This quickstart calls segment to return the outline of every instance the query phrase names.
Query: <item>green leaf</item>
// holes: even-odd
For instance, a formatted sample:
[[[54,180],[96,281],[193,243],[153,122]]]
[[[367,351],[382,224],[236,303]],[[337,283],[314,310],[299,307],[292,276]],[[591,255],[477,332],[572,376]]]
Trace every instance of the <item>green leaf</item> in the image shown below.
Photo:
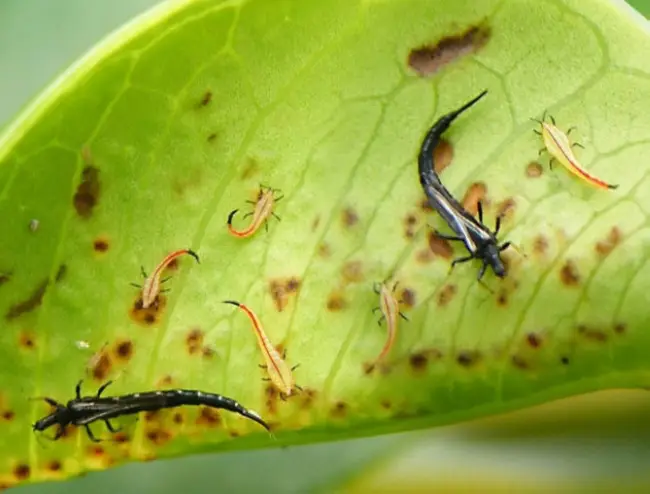
[[[618,4],[595,0],[575,2],[534,1],[470,2],[385,1],[251,2],[188,1],[165,4],[118,32],[58,79],[0,136],[0,272],[0,334],[2,349],[0,484],[64,477],[137,459],[330,440],[454,422],[600,388],[647,386],[647,241],[649,125],[644,106],[649,91],[646,23]],[[456,108],[486,87],[490,94],[461,118],[446,135],[454,158],[441,177],[456,197],[485,192],[487,224],[507,208],[500,238],[514,241],[522,253],[506,252],[510,270],[506,280],[485,277],[492,293],[476,283],[477,263],[462,264],[449,274],[449,247],[430,241],[427,223],[445,229],[440,217],[423,208],[415,161],[422,135],[437,117]],[[107,379],[114,379],[109,395],[180,386],[222,393],[257,411],[274,426],[274,440],[255,424],[224,412],[215,417],[190,407],[124,422],[121,442],[90,443],[80,430],[43,449],[30,426],[50,409],[29,397],[48,395],[65,403],[86,371],[85,393],[91,394]],[[586,148],[577,155],[590,172],[621,185],[616,191],[597,191],[543,160],[534,165],[541,143],[530,120],[546,110]],[[302,393],[283,403],[262,381],[261,358],[248,320],[223,299],[241,300],[257,311],[273,343],[284,347]],[[394,273],[410,322],[401,322],[387,373],[365,373],[387,337],[371,309],[379,303],[371,285]],[[226,215],[255,197],[260,182],[282,190],[285,196],[275,209],[282,219],[246,240],[228,235]],[[150,272],[167,252],[190,246],[201,255],[201,265],[182,259],[157,310],[134,311],[141,264]],[[459,245],[452,256],[466,255]]]

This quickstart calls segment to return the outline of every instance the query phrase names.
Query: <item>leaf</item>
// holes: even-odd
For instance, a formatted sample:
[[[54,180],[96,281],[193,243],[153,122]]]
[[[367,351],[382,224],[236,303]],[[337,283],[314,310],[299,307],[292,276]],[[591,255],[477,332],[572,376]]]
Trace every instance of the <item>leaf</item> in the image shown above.
[[[646,26],[618,5],[594,0],[578,2],[460,2],[393,1],[257,2],[194,1],[165,4],[114,35],[58,79],[0,138],[0,270],[6,275],[0,288],[2,355],[0,485],[65,477],[135,459],[170,457],[197,452],[305,443],[404,430],[463,420],[601,388],[647,386],[647,240],[649,123],[644,106],[649,91]],[[487,223],[507,209],[500,238],[512,240],[525,255],[506,252],[510,273],[504,281],[486,276],[493,295],[476,283],[477,264],[463,264],[448,274],[450,258],[466,254],[430,240],[428,224],[445,229],[440,217],[423,208],[415,161],[422,135],[438,116],[454,109],[486,87],[490,94],[453,125],[439,159],[454,156],[441,178],[456,196],[485,194]],[[90,443],[79,430],[43,449],[29,426],[50,410],[29,397],[47,395],[65,403],[89,366],[84,389],[88,395],[109,378],[113,394],[179,387],[222,393],[255,410],[274,425],[275,441],[255,424],[225,413],[215,416],[190,407],[124,421],[119,442]],[[577,154],[590,172],[621,185],[616,191],[595,191],[543,160],[534,164],[540,143],[531,120],[547,110],[587,148]],[[284,347],[302,393],[283,403],[261,380],[260,356],[249,322],[223,299],[238,299],[257,311],[273,343]],[[365,371],[387,338],[371,310],[378,302],[371,286],[394,272],[410,322],[401,322],[387,373]],[[245,240],[229,237],[225,224],[228,213],[256,196],[260,181],[282,190],[286,196],[275,210],[283,220]],[[134,311],[141,264],[150,272],[167,252],[190,246],[202,256],[200,266],[181,259],[158,311]],[[92,428],[107,439],[100,423]]]

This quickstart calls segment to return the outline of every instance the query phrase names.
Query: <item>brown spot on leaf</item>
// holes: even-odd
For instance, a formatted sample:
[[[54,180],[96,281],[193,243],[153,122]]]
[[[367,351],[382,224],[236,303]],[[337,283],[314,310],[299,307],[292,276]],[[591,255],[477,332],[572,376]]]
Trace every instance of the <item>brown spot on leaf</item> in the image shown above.
[[[149,410],[151,411],[147,411],[143,414],[145,422],[151,422],[155,421],[159,418],[160,414],[160,410]]]
[[[580,281],[580,275],[577,267],[572,260],[567,260],[563,266],[560,271],[560,278],[563,284],[570,287],[574,287],[578,285]]]
[[[147,430],[146,435],[150,441],[159,446],[167,442],[171,439],[171,434],[167,430],[160,428],[155,429]]]
[[[613,328],[615,333],[618,334],[622,334],[626,332],[627,326],[625,323],[616,323]]]
[[[160,378],[159,382],[158,380],[157,388],[164,388],[168,387],[172,385],[173,379],[171,375],[167,374]]]
[[[200,351],[202,348],[204,340],[204,334],[202,330],[198,328],[192,328],[188,333],[185,339],[188,353],[192,355]]]
[[[351,283],[360,282],[364,280],[363,263],[358,260],[346,262],[341,269],[341,273],[343,278],[346,283]]]
[[[199,103],[199,107],[204,107],[208,105],[212,100],[213,93],[209,90],[207,90],[203,95]]]
[[[343,210],[342,215],[342,220],[344,227],[350,228],[354,226],[358,223],[359,219],[358,213],[351,207],[349,206]]]
[[[548,241],[546,237],[540,234],[535,239],[533,243],[533,249],[535,253],[542,255],[546,253],[548,249],[549,245]]]
[[[318,255],[323,258],[329,258],[331,254],[331,250],[328,244],[326,243],[322,243],[318,248]]]
[[[100,457],[104,455],[105,451],[103,447],[99,445],[91,445],[89,446],[88,447],[88,454],[92,456]]]
[[[406,307],[410,308],[415,306],[417,300],[416,293],[413,289],[405,287],[401,292],[401,299],[403,303]]]
[[[317,215],[312,222],[311,228],[313,232],[314,231],[318,228],[318,227],[320,223],[320,217],[321,216]]]
[[[32,350],[36,346],[34,334],[30,332],[25,330],[21,330],[19,337],[19,344],[21,348],[28,350]]]
[[[560,361],[563,365],[569,365],[570,362],[569,357],[565,356],[561,356]]]
[[[585,339],[597,342],[606,342],[608,339],[608,335],[604,332],[598,329],[590,328],[585,325],[577,325],[577,330],[579,334],[585,338]]]
[[[595,249],[597,253],[601,256],[605,257],[621,242],[622,238],[622,232],[618,227],[614,226],[611,229],[606,238],[596,243]]]
[[[15,412],[14,412],[11,410],[6,410],[2,412],[2,418],[6,421],[12,421],[15,416]]]
[[[511,217],[514,213],[516,205],[516,201],[511,197],[500,202],[497,206],[497,216],[507,219]]]
[[[382,399],[380,402],[380,406],[384,409],[388,410],[392,408],[392,404],[390,400],[386,399]]]
[[[428,235],[428,242],[429,248],[434,255],[447,259],[451,258],[453,254],[453,250],[448,240],[439,237],[434,231],[430,231]]]
[[[23,481],[29,478],[31,473],[31,470],[28,464],[19,464],[14,468],[13,473],[16,479],[20,481]]]
[[[133,320],[143,326],[151,326],[157,322],[166,305],[167,299],[163,294],[159,294],[153,304],[146,309],[142,307],[142,300],[138,297],[130,311],[130,315]]]
[[[499,293],[497,297],[497,305],[500,307],[504,307],[506,306],[508,302],[507,293],[503,288]]]
[[[97,238],[93,243],[93,247],[96,252],[104,253],[105,252],[109,249],[109,244],[107,240],[103,238]]]
[[[101,351],[99,355],[96,358],[93,366],[91,371],[94,378],[99,381],[105,381],[107,377],[111,370],[112,364],[109,354],[105,351]]]
[[[180,412],[175,412],[172,417],[173,422],[178,425],[182,424],[184,422],[184,418],[182,413]]]
[[[429,204],[428,199],[425,198],[420,201],[419,206],[420,209],[425,212],[430,212],[434,211],[434,208]]]
[[[289,296],[297,293],[301,283],[297,277],[289,277],[291,278],[277,279],[272,279],[269,283],[269,290],[272,298],[278,311],[282,312],[289,302]]]
[[[511,358],[511,362],[513,366],[521,370],[525,370],[529,369],[529,365],[527,361],[522,357],[518,355],[513,355]]]
[[[475,53],[486,44],[490,37],[491,31],[487,25],[470,26],[468,29],[461,33],[444,37],[434,44],[424,45],[410,51],[408,58],[408,65],[423,77],[431,75],[437,72],[445,66],[459,58],[465,56]]]
[[[341,294],[335,292],[329,295],[327,302],[327,309],[331,311],[339,311],[345,309],[347,306],[347,302]]]
[[[404,233],[406,237],[410,239],[414,237],[416,232],[415,228],[417,224],[417,218],[414,214],[408,213],[404,220]]]
[[[462,202],[463,207],[471,214],[475,216],[478,211],[478,202],[484,202],[487,192],[487,187],[485,183],[481,182],[475,182],[468,188],[463,197]]]
[[[526,176],[530,178],[536,178],[540,177],[543,173],[543,169],[542,165],[538,163],[533,161],[528,164],[526,168]]]
[[[428,361],[428,357],[425,351],[422,351],[411,354],[409,357],[409,363],[412,368],[417,371],[421,371],[427,368]]]
[[[346,403],[342,401],[337,401],[339,402],[336,402],[331,411],[331,415],[334,417],[340,418],[345,417],[348,408]]]
[[[47,467],[48,470],[52,472],[57,472],[61,470],[62,469],[62,465],[60,461],[56,460],[51,460],[53,461],[48,462]]]
[[[134,346],[132,341],[128,340],[125,340],[120,342],[115,345],[115,354],[118,359],[124,360],[128,360],[132,357],[133,353],[133,348]]]
[[[457,354],[456,360],[458,364],[464,367],[469,368],[480,362],[481,358],[482,358],[480,352],[473,350],[462,350]]]
[[[274,385],[270,382],[268,382],[265,388],[266,402],[266,406],[269,414],[274,415],[277,413],[277,405],[279,394],[277,390]]]
[[[457,292],[457,287],[453,284],[446,284],[439,293],[437,298],[438,306],[443,307],[447,305],[453,299]]]
[[[30,312],[37,308],[41,304],[48,285],[48,280],[43,280],[36,288],[26,300],[15,304],[10,307],[5,316],[5,320],[12,320],[22,315],[22,314]]]
[[[217,136],[217,134],[215,133],[211,133],[207,136],[206,140],[210,143],[216,140]]]
[[[12,273],[10,272],[4,272],[0,273],[0,286],[10,281]]]
[[[442,171],[450,165],[453,159],[453,148],[451,144],[445,139],[441,139],[436,147],[434,151],[433,160],[436,173],[440,174]]]
[[[124,432],[118,432],[113,435],[112,439],[114,442],[122,444],[128,442],[130,439],[128,435]]]
[[[315,400],[317,394],[316,390],[309,388],[304,388],[300,395],[301,399],[301,407],[304,409],[308,409],[312,407]]]
[[[208,360],[213,358],[215,354],[215,353],[214,349],[206,345],[202,349],[201,353],[203,358]]]
[[[100,192],[99,169],[91,165],[87,165],[82,172],[81,180],[73,197],[73,204],[76,211],[79,216],[86,219],[92,216],[92,212],[98,201]]]
[[[529,346],[536,349],[541,347],[543,343],[543,339],[542,336],[537,333],[533,332],[527,334],[526,339],[527,342]]]
[[[245,165],[243,170],[241,174],[241,179],[244,180],[248,179],[255,175],[259,169],[259,165],[258,161],[254,158],[248,155],[245,160]],[[256,196],[256,200],[259,200],[260,197],[259,194]]]

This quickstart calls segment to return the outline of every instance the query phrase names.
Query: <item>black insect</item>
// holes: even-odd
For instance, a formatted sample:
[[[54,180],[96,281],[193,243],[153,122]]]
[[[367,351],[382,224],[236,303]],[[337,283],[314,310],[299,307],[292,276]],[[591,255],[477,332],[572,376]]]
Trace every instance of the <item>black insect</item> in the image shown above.
[[[495,274],[500,277],[504,277],[507,272],[499,253],[510,246],[510,241],[499,246],[497,237],[500,227],[501,218],[497,217],[494,233],[483,224],[483,217],[482,204],[478,201],[478,221],[455,199],[442,183],[435,170],[433,162],[434,151],[442,135],[459,115],[480,100],[488,92],[485,90],[460,108],[443,116],[432,126],[423,140],[418,159],[420,181],[425,193],[432,208],[436,209],[456,235],[451,236],[435,232],[439,237],[448,240],[463,242],[470,255],[456,259],[452,263],[452,268],[459,263],[466,262],[476,258],[481,260],[483,264],[478,274],[478,280],[482,278],[488,265],[492,267]]]
[[[95,442],[99,441],[93,434],[89,426],[92,422],[103,420],[110,432],[119,432],[111,423],[110,419],[125,415],[135,414],[144,411],[152,411],[186,405],[200,405],[232,411],[253,420],[269,430],[268,424],[255,412],[245,408],[235,400],[216,394],[194,390],[176,389],[131,394],[113,397],[101,397],[101,393],[110,385],[112,381],[108,381],[99,388],[96,396],[81,396],[81,388],[82,380],[76,386],[76,398],[71,400],[65,405],[47,397],[43,399],[56,410],[33,424],[33,431],[43,431],[55,425],[59,426],[54,439],[59,439],[64,433],[65,427],[69,425],[84,426],[90,439]]]

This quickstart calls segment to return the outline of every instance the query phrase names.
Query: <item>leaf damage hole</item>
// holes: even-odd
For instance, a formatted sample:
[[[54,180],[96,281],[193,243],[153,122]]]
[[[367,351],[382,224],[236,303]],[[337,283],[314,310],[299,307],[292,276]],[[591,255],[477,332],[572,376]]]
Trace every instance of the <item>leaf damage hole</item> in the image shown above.
[[[488,25],[484,25],[472,26],[461,33],[444,37],[435,43],[424,45],[410,51],[407,62],[410,67],[423,77],[429,76],[437,72],[447,65],[453,62],[457,59],[475,53],[483,47],[488,41],[491,35],[491,30]]]
[[[488,202],[486,201],[487,191],[487,185],[482,182],[475,182],[468,188],[463,197],[462,202],[463,207],[474,216],[476,216],[478,212],[478,201],[482,202],[484,206]]]
[[[278,312],[282,312],[286,307],[288,305],[290,296],[297,294],[302,282],[295,275],[288,278],[277,278],[269,281],[269,291]]]
[[[528,164],[526,168],[526,176],[529,178],[538,178],[542,176],[543,172],[543,168],[541,164],[533,161]]]
[[[614,248],[620,244],[622,239],[622,232],[618,227],[614,226],[609,232],[606,238],[596,243],[595,248],[596,252],[602,257],[605,257],[611,253]]]
[[[94,209],[99,200],[100,190],[99,169],[89,163],[83,170],[80,182],[73,197],[73,205],[78,215],[82,218],[87,219],[91,217]]]
[[[579,285],[580,279],[580,274],[576,265],[573,261],[569,259],[562,267],[560,271],[560,278],[562,282],[565,286],[572,287]]]

